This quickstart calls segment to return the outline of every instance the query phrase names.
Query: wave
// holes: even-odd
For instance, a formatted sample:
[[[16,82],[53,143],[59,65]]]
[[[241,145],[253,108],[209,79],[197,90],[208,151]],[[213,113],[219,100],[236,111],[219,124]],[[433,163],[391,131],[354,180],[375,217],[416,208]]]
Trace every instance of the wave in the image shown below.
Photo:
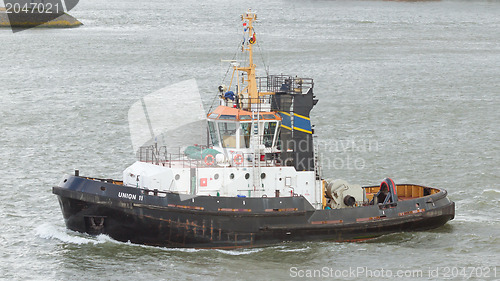
[[[74,232],[63,227],[57,227],[48,223],[45,223],[35,228],[35,232],[37,236],[44,239],[53,240],[58,240],[65,243],[72,244],[80,245],[87,244],[98,245],[96,244],[110,243],[119,244],[134,247],[138,247],[152,249],[158,249],[166,251],[177,252],[196,252],[201,251],[200,249],[186,248],[171,248],[152,246],[130,243],[132,242],[123,242],[115,240],[107,235],[103,234],[96,236],[92,236],[85,234]]]
[[[483,223],[490,224],[490,223],[494,224],[500,222],[500,219],[497,218],[489,214],[456,214],[454,221],[461,222],[468,222]]]
[[[483,189],[482,195],[489,197],[492,196],[496,197],[500,197],[500,190],[494,189],[485,189],[484,191]]]
[[[101,235],[94,237],[85,237],[80,234],[72,233],[65,228],[55,226],[48,223],[44,223],[35,228],[35,232],[38,237],[45,239],[51,240],[55,239],[65,243],[81,245],[84,244],[98,244],[115,241],[107,235]]]
[[[43,239],[52,240],[58,240],[65,243],[79,245],[90,244],[94,245],[106,243],[112,243],[136,247],[152,249],[158,249],[163,251],[174,252],[196,253],[202,251],[212,251],[206,249],[184,248],[172,248],[152,246],[130,243],[132,242],[122,242],[115,240],[107,235],[102,234],[97,236],[92,236],[71,231],[63,227],[59,227],[48,223],[45,223],[38,226],[34,229],[35,235]],[[262,249],[224,250],[217,249],[216,251],[223,254],[236,256],[239,255],[245,255],[260,252]]]
[[[216,249],[216,251],[227,255],[237,256],[242,255],[246,255],[261,252],[262,250],[262,248],[258,248],[260,249],[252,249],[234,250],[226,250]]]
[[[283,252],[305,252],[310,250],[310,248],[311,247],[307,246],[303,248],[286,249],[280,249],[276,251]]]

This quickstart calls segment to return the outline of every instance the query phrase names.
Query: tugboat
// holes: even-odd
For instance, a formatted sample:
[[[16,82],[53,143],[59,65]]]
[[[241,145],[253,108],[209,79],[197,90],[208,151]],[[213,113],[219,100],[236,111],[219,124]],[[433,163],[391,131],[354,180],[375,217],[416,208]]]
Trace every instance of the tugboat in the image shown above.
[[[318,101],[313,94],[313,79],[287,75],[270,75],[256,78],[256,67],[253,61],[253,46],[256,40],[253,24],[256,19],[256,13],[249,10],[242,15],[244,37],[242,48],[248,59],[243,66],[232,61],[233,75],[229,86],[220,86],[217,95],[220,104],[206,115],[207,143],[172,150],[154,145],[141,147],[138,161],[124,170],[122,180],[104,179],[80,176],[77,169],[74,175],[66,175],[58,186],[53,187],[53,193],[57,195],[67,228],[92,235],[105,234],[119,241],[167,247],[224,248],[255,247],[290,241],[358,241],[396,232],[432,229],[443,225],[454,218],[455,206],[443,189],[413,184],[396,184],[388,177],[379,185],[363,186],[336,179],[323,179],[313,139],[314,130],[311,124],[310,112]]]

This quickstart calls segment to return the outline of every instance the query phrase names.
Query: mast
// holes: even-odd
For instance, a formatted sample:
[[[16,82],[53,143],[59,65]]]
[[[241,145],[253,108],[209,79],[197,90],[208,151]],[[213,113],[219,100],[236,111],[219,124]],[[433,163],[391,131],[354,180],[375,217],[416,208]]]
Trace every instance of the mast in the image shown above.
[[[234,71],[242,71],[246,72],[247,76],[246,82],[247,86],[240,91],[240,93],[244,93],[246,88],[247,99],[249,97],[249,104],[259,103],[259,97],[256,80],[256,71],[255,73],[256,66],[253,62],[253,45],[256,41],[255,33],[253,27],[253,23],[257,18],[256,13],[251,11],[249,8],[248,11],[240,16],[243,23],[244,35],[244,41],[242,45],[242,52],[248,52],[248,66],[233,66]]]

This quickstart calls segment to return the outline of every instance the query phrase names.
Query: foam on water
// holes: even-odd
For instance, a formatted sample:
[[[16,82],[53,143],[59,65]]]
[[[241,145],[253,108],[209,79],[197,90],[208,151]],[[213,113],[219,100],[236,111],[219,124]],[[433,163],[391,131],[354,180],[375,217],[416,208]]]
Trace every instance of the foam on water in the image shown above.
[[[109,242],[116,241],[105,235],[99,235],[94,237],[83,234],[79,234],[75,232],[68,230],[65,228],[57,227],[49,223],[45,223],[35,228],[35,234],[39,237],[44,239],[53,240],[58,240],[65,243],[72,244],[80,245],[85,244],[95,244],[93,245]],[[86,237],[82,236],[85,235]]]
[[[233,250],[228,250],[216,249],[217,252],[227,255],[235,256],[246,255],[262,252],[261,251],[264,249],[260,248],[254,248],[256,249],[251,249]]]
[[[282,252],[306,252],[310,250],[310,246],[309,248],[308,246],[303,248],[289,249],[280,249],[277,251]]]
[[[35,235],[41,238],[49,240],[57,240],[64,243],[77,245],[92,244],[94,245],[106,243],[112,243],[126,246],[143,248],[148,249],[158,249],[167,252],[177,252],[194,253],[207,250],[202,249],[188,248],[171,248],[151,246],[131,243],[130,241],[126,242],[118,241],[104,234],[93,236],[72,231],[65,228],[56,226],[45,222],[44,224],[40,225],[34,229]],[[230,255],[239,255],[252,253],[239,250],[217,250],[222,253]]]
[[[490,197],[492,196],[498,198],[500,198],[500,190],[498,189],[485,189],[484,191],[483,189],[482,195]]]

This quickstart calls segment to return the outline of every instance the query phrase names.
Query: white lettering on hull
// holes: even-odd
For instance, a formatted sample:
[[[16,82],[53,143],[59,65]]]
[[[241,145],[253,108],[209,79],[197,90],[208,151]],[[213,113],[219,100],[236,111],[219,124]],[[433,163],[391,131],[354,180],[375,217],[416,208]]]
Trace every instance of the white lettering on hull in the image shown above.
[[[122,192],[118,192],[118,197],[120,198],[124,198],[132,200],[137,200],[137,195],[135,194],[126,193]]]

